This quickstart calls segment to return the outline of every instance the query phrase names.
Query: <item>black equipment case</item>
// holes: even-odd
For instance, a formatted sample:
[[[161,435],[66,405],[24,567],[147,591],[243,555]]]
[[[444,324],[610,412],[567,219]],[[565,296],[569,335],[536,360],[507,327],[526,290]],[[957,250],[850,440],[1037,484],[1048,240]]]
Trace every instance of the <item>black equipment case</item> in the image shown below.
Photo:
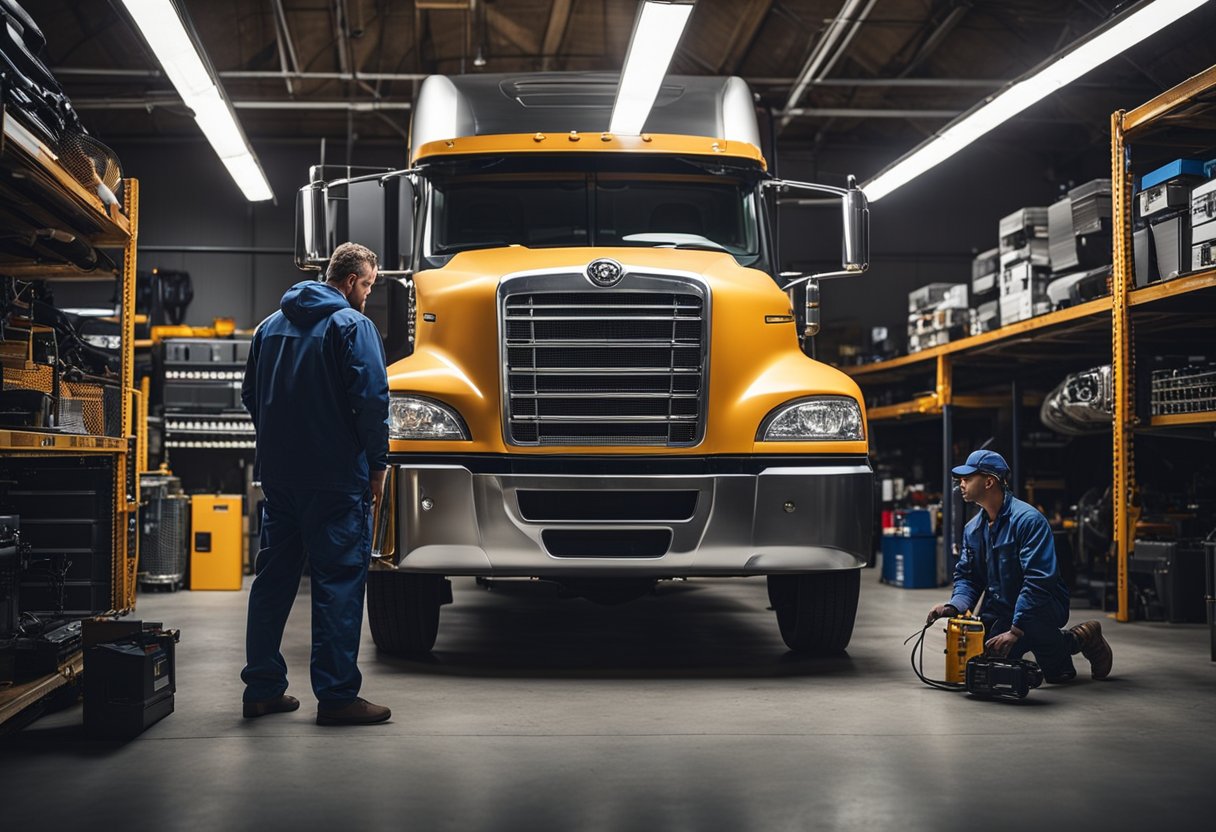
[[[87,734],[98,738],[129,739],[173,712],[176,687],[175,645],[180,636],[178,630],[162,630],[159,624],[146,624],[136,621],[90,622],[86,630],[84,660],[84,723]]]

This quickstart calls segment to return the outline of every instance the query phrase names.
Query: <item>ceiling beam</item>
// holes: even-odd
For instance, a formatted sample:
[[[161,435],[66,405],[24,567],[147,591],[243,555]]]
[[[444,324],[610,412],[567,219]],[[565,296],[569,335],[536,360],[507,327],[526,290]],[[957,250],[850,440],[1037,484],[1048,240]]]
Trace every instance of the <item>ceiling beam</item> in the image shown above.
[[[355,112],[398,111],[412,109],[411,102],[382,100],[340,101],[243,99],[230,101],[233,109],[264,110],[335,110]],[[180,98],[158,97],[75,99],[72,107],[77,110],[143,110],[183,108]]]
[[[929,35],[906,66],[900,72],[900,78],[910,75],[922,66],[941,45],[946,38],[958,25],[970,10],[970,3],[959,2],[953,7],[942,21]]]
[[[536,55],[540,53],[542,43],[537,33],[527,27],[520,24],[503,13],[495,5],[483,4],[486,23],[500,34],[509,42],[518,48],[526,55]]]
[[[957,78],[857,78],[835,77],[816,80],[814,86],[827,87],[949,88],[998,88],[1010,83],[1009,79]],[[117,69],[94,67],[57,67],[53,69],[56,76],[79,77],[156,79],[165,77],[162,71],[149,69]],[[281,71],[247,70],[227,70],[216,72],[221,79],[248,80],[281,80],[285,74]],[[356,78],[371,81],[394,81],[411,82],[424,80],[430,73],[398,73],[359,72]],[[285,73],[294,80],[355,80],[355,73],[301,71]],[[764,87],[790,86],[797,80],[793,77],[745,76],[745,80],[753,86]],[[1068,88],[1091,88],[1110,89],[1110,83],[1098,81],[1079,81],[1071,83]],[[1147,86],[1133,88],[1119,87],[1124,92],[1153,92],[1157,90]]]
[[[785,106],[786,111],[796,108],[803,94],[811,84],[826,76],[839,58],[847,48],[878,0],[845,0],[838,15],[831,20],[809,55],[791,91]],[[788,124],[789,118],[783,116],[777,129],[782,129]]]
[[[542,71],[551,71],[554,67],[554,63],[564,39],[569,20],[573,0],[553,0],[542,46]]]
[[[732,75],[736,73],[746,57],[773,5],[773,0],[746,0],[742,9],[733,8],[729,11],[736,19],[732,31],[732,35],[723,52],[717,66],[717,73]]]
[[[956,109],[903,109],[881,108],[836,108],[812,107],[810,108],[793,108],[778,113],[784,118],[861,118],[865,119],[878,118],[907,119],[952,119],[964,112]]]

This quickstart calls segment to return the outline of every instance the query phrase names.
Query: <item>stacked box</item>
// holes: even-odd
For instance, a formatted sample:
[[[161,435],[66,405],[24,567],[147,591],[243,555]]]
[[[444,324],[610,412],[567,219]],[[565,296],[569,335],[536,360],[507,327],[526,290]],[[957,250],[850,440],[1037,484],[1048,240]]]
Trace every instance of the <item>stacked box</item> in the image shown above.
[[[997,297],[999,286],[1000,260],[1000,248],[992,248],[981,253],[973,259],[971,291],[973,303],[984,302]]]
[[[1191,271],[1216,267],[1216,178],[1195,187],[1192,192],[1190,201],[1191,215],[1191,254],[1190,267]]]
[[[907,328],[910,354],[968,335],[969,319],[967,284],[935,283],[920,288],[909,293],[909,314]]]
[[[1049,270],[1035,265],[1029,261],[1022,261],[1011,264],[1003,270],[1001,280],[1001,291],[999,300],[1000,322],[1004,326],[1048,312],[1051,308],[1051,303],[1046,291],[1050,276]]]
[[[1029,262],[1039,267],[1046,267],[1050,265],[1050,252],[1048,230],[1048,207],[1027,207],[1019,210],[1001,219],[999,226],[1000,252],[1000,264],[1003,269],[1014,263]]]
[[[1049,209],[1044,207],[1027,207],[1003,218],[999,224],[1001,273],[999,292],[1000,324],[1005,326],[1051,310],[1046,294],[1046,287],[1050,274]]]
[[[971,309],[970,334],[975,335],[994,330],[1000,326],[1000,307],[998,298],[981,304]]]
[[[1048,209],[1050,263],[1053,273],[1062,274],[1093,269],[1111,263],[1112,238],[1111,231],[1112,200],[1110,179],[1095,179],[1073,189]]]
[[[1143,257],[1137,252],[1137,260],[1145,259],[1147,278],[1142,281],[1137,273],[1137,284],[1141,285],[1158,280],[1167,280],[1190,270],[1193,257],[1192,234],[1193,219],[1191,191],[1205,183],[1202,163],[1194,160],[1179,159],[1144,176],[1136,200],[1137,216],[1147,228],[1152,253]]]

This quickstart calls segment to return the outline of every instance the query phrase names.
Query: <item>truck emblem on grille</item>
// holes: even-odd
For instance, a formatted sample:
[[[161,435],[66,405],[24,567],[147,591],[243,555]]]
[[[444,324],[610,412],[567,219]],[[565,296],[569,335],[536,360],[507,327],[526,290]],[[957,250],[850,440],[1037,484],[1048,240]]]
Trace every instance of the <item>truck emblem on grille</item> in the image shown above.
[[[617,261],[605,258],[596,260],[590,263],[586,270],[586,275],[595,286],[610,287],[618,284],[624,275],[623,267]]]

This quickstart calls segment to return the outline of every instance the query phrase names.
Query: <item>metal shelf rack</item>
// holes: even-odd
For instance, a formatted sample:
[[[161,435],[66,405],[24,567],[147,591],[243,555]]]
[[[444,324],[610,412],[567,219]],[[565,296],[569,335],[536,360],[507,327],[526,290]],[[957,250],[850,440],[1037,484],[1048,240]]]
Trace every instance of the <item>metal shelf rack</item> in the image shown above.
[[[843,368],[868,392],[879,386],[924,379],[925,392],[908,400],[869,408],[866,416],[872,426],[898,421],[941,419],[944,446],[942,482],[948,482],[955,409],[1004,408],[1019,400],[1025,405],[1035,404],[1016,381],[1000,392],[979,382],[985,371],[995,368],[1049,366],[1091,358],[1094,363],[1111,362],[1116,388],[1116,410],[1112,424],[1114,493],[1124,498],[1115,500],[1115,549],[1117,560],[1118,600],[1117,619],[1130,620],[1127,562],[1138,514],[1134,462],[1134,436],[1137,431],[1203,427],[1216,424],[1216,412],[1160,415],[1141,425],[1134,412],[1135,331],[1143,337],[1190,324],[1199,332],[1216,324],[1216,269],[1209,269],[1139,288],[1134,285],[1131,222],[1132,187],[1126,142],[1181,126],[1199,113],[1216,111],[1216,65],[1133,110],[1112,114],[1112,170],[1114,241],[1110,295],[919,352],[884,361]],[[948,500],[943,505],[943,526],[950,535],[952,509]],[[1019,476],[1019,455],[1016,442],[1010,462],[1016,482]],[[1014,436],[1018,436],[1017,408],[1013,408]],[[960,384],[960,373],[968,371],[970,376]],[[954,542],[946,537],[947,552]]]
[[[25,279],[54,280],[118,280],[119,314],[121,351],[118,436],[76,434],[32,429],[0,429],[0,458],[24,460],[111,457],[114,496],[110,546],[110,612],[127,612],[135,606],[137,551],[138,478],[134,475],[141,432],[135,418],[140,393],[134,386],[134,335],[139,196],[139,181],[129,178],[122,181],[122,206],[107,206],[62,166],[57,156],[22,124],[18,115],[5,109],[0,110],[0,169],[6,176],[1,195],[51,227],[66,229],[95,246],[122,252],[117,267],[86,272],[66,265],[5,259],[0,264],[0,274]],[[58,673],[0,690],[0,723],[75,679],[82,669],[80,653],[65,661]],[[20,182],[20,193],[10,193],[8,183]]]

